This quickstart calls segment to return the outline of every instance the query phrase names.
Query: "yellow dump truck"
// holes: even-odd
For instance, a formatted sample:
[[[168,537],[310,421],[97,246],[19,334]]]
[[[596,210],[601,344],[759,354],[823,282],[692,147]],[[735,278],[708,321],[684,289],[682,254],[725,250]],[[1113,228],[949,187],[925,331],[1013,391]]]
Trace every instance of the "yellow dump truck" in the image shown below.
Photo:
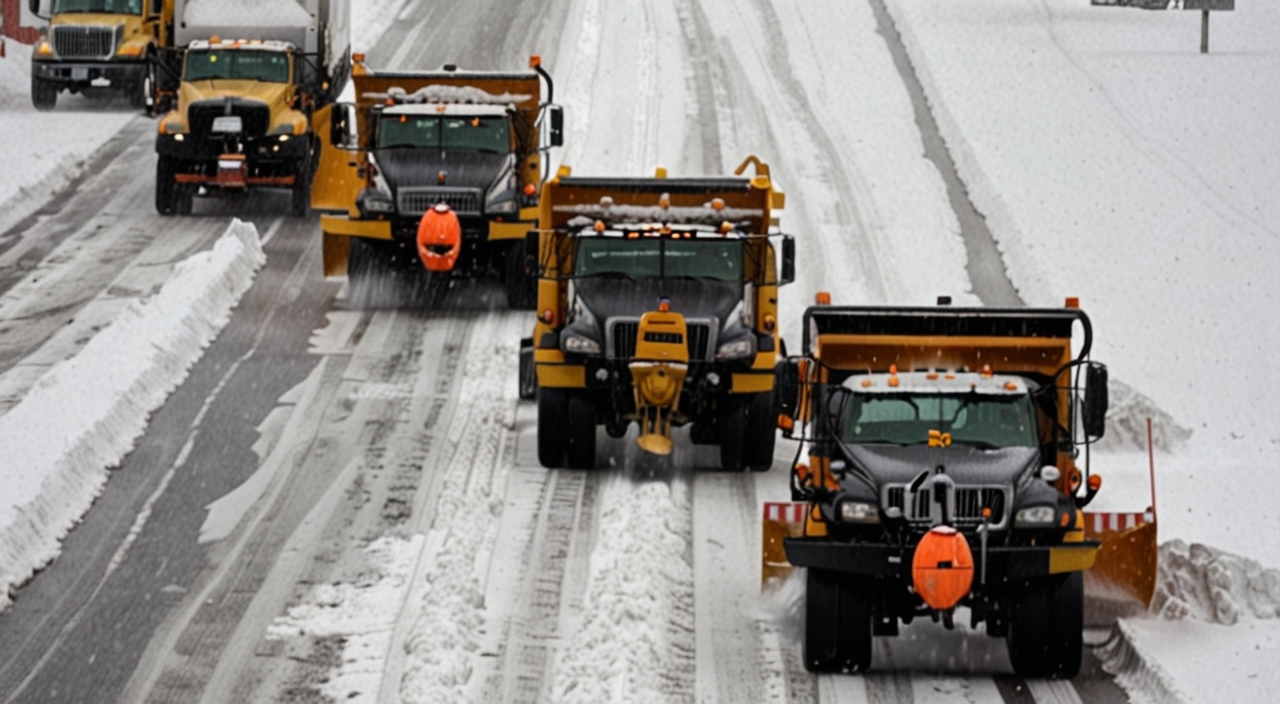
[[[718,445],[723,468],[765,470],[771,466],[775,438],[774,367],[781,348],[777,316],[778,287],[794,279],[794,241],[790,235],[774,235],[782,250],[779,257],[771,240],[774,213],[783,207],[783,195],[769,179],[767,166],[751,156],[733,177],[679,178],[579,178],[565,170],[544,185],[537,232],[530,237],[529,249],[538,275],[537,318],[532,337],[522,342],[521,395],[538,398],[538,458],[545,467],[589,468],[596,465],[596,428],[602,424],[611,437],[622,438],[633,423],[639,425],[639,446],[648,453],[671,453],[671,428],[689,424],[692,442]],[[753,163],[756,176],[740,176]]]
[[[311,184],[320,147],[315,128],[316,112],[328,109],[346,80],[350,67],[347,0],[263,0],[245,5],[209,0],[177,0],[180,78],[175,109],[161,117],[158,125],[155,206],[160,215],[190,214],[195,196],[210,197],[238,194],[257,188],[287,189],[292,193],[291,212],[301,217],[310,213]]]
[[[533,288],[523,260],[525,235],[536,226],[544,152],[563,143],[562,109],[552,103],[554,83],[535,55],[527,72],[465,71],[449,64],[439,71],[373,71],[358,59],[353,67],[354,102],[341,102],[332,111],[311,204],[322,212],[325,275],[349,277],[353,287],[369,285],[393,290],[396,282],[422,282],[438,293],[453,277],[495,274],[503,279],[509,306],[528,309],[533,301]]]
[[[812,672],[862,671],[871,666],[873,636],[895,635],[915,618],[931,618],[953,627],[957,607],[966,607],[973,627],[983,624],[988,635],[1006,638],[1013,669],[1023,677],[1074,677],[1081,663],[1085,571],[1099,560],[1100,541],[1082,511],[1102,485],[1089,468],[1089,446],[1104,434],[1107,403],[1107,368],[1090,358],[1092,327],[1088,317],[1071,298],[1062,309],[910,308],[813,306],[805,313],[803,357],[779,365],[780,426],[809,446],[808,458],[792,467],[792,501],[802,502],[793,517],[765,510],[765,570],[781,565],[806,568],[804,663]],[[1155,574],[1154,522],[1109,544],[1111,575],[1139,599],[1150,600]],[[779,525],[799,519],[793,535],[779,538]]]
[[[162,68],[163,54],[174,46],[174,0],[29,0],[31,13],[48,18],[49,24],[32,51],[31,81],[33,105],[39,110],[52,110],[60,92],[125,95],[135,107],[150,107],[156,103]]]

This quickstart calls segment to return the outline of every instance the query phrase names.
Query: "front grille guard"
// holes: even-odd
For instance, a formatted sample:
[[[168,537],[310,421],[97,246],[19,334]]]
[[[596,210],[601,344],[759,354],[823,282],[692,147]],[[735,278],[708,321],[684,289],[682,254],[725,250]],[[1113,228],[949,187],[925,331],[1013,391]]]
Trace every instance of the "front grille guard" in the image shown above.
[[[397,209],[400,214],[406,216],[419,216],[441,202],[446,203],[458,216],[476,216],[482,213],[480,194],[479,189],[455,187],[402,187],[397,190]]]
[[[606,356],[611,359],[629,360],[634,357],[640,319],[636,317],[610,317],[605,326]],[[714,361],[718,336],[718,320],[703,318],[686,318],[686,323],[690,363]]]
[[[120,39],[119,27],[58,25],[51,28],[51,43],[56,54],[62,59],[87,59],[102,60],[109,59],[114,55]]]
[[[982,508],[991,508],[990,530],[1003,530],[1008,526],[1012,494],[1011,487],[999,485],[962,485],[946,487],[950,495],[946,499],[955,506],[952,513],[956,527],[976,527],[982,523]],[[923,487],[913,493],[908,484],[889,484],[882,487],[880,504],[886,508],[898,508],[909,523],[920,525],[939,525],[942,521],[942,507],[933,500],[931,487]]]

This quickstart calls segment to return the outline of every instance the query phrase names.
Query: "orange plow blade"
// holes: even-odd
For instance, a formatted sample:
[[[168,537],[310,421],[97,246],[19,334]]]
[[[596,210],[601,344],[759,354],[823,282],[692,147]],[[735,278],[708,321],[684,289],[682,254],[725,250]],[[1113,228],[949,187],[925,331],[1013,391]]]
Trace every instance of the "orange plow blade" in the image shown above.
[[[1150,605],[1156,586],[1158,555],[1156,523],[1153,514],[1149,511],[1142,513],[1085,513],[1086,538],[1102,541],[1094,567],[1087,573],[1086,587],[1091,597],[1114,602],[1138,602],[1144,609]]]
[[[803,503],[783,502],[765,502],[762,529],[762,562],[761,583],[763,588],[772,582],[785,580],[793,568],[787,559],[783,542],[784,538],[801,536],[804,531],[805,518],[808,505]]]

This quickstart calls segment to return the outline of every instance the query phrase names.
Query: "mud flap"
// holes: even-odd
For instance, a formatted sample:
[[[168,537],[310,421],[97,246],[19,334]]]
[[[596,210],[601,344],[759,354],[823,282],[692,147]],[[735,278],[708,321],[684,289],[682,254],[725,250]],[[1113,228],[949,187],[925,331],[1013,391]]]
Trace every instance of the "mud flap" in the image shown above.
[[[787,578],[793,568],[787,559],[783,541],[788,537],[799,537],[803,535],[808,504],[788,502],[766,502],[763,508],[761,578],[762,589],[773,583],[780,583]]]

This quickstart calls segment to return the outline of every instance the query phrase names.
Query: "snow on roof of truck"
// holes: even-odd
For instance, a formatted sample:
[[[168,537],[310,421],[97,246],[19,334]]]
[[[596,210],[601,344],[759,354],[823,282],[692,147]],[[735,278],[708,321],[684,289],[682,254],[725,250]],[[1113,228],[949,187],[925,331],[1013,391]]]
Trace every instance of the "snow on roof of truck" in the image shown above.
[[[260,0],[187,0],[181,21],[188,26],[241,26],[248,27],[271,26],[311,27],[312,17],[303,6],[295,2],[264,2]]]
[[[618,205],[610,201],[596,204],[562,205],[554,206],[554,211],[579,215],[566,223],[570,227],[591,226],[596,219],[610,225],[628,224],[664,223],[672,225],[700,225],[719,226],[724,222],[734,223],[764,216],[761,209],[715,207],[711,201],[702,206]]]
[[[902,393],[941,394],[971,393],[1014,396],[1028,393],[1028,388],[1025,380],[1019,376],[992,374],[988,372],[913,371],[894,373],[876,373],[852,376],[844,382],[844,387],[859,393],[870,394],[898,394]]]
[[[295,45],[289,42],[274,40],[249,40],[218,38],[211,38],[211,40],[194,40],[187,46],[188,50],[233,49],[280,52],[291,52],[296,49]]]
[[[384,107],[382,115],[421,115],[488,116],[502,116],[507,114],[508,110],[507,106],[491,105],[461,104],[441,103],[439,104],[400,104]]]
[[[390,100],[404,104],[459,104],[488,105],[507,105],[525,102],[531,99],[532,95],[504,93],[496,95],[474,86],[437,85],[425,86],[409,94],[399,86],[390,87],[385,93],[367,92],[363,94],[362,98],[378,100]]]

